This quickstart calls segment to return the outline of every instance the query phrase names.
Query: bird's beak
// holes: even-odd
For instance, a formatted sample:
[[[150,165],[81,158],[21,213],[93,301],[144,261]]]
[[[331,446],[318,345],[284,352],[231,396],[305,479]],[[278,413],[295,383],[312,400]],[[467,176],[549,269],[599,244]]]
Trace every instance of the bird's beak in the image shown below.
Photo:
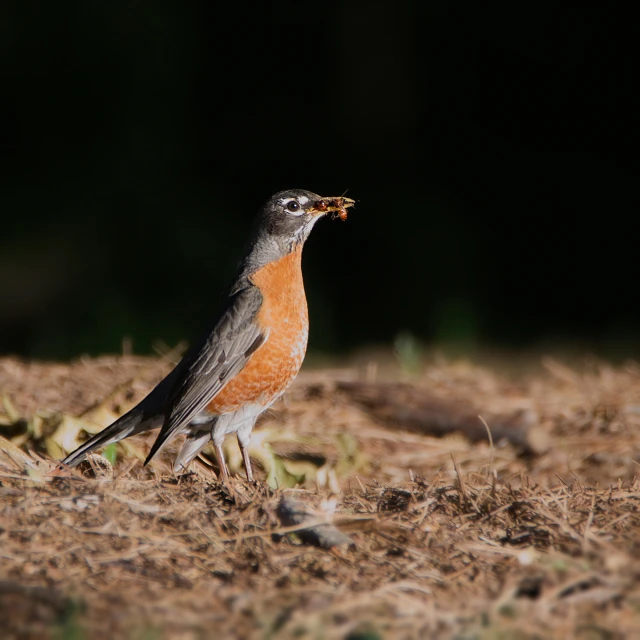
[[[341,212],[346,219],[346,209],[355,205],[355,200],[345,197],[331,197],[329,198],[323,198],[315,203],[309,211],[317,215],[323,215],[332,212]]]

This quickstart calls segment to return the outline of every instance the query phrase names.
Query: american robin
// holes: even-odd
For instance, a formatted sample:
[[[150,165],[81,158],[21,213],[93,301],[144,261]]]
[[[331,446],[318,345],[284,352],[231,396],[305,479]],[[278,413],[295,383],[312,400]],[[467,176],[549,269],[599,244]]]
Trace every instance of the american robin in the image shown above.
[[[295,379],[305,355],[308,333],[308,315],[301,268],[302,247],[315,223],[326,213],[333,211],[343,220],[346,216],[346,208],[354,205],[350,198],[324,198],[305,190],[287,190],[276,194],[264,204],[259,213],[256,227],[220,315],[209,331],[186,354],[178,364],[139,404],[65,458],[63,464],[74,466],[81,462],[89,452],[135,434],[162,427],[144,464],[149,462],[168,441],[180,433],[187,436],[174,464],[174,472],[182,472],[204,447],[213,440],[222,476],[226,479],[229,475],[222,448],[225,435],[236,433],[241,450],[248,480],[253,480],[248,448],[256,418],[278,399]]]

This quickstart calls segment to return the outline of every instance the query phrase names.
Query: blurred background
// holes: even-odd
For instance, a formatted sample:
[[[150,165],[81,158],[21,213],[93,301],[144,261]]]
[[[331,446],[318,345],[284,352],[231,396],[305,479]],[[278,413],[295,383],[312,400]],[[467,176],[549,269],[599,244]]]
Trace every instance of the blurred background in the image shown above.
[[[60,2],[10,0],[0,4],[0,107],[3,127],[0,142],[0,353],[56,359],[121,351],[124,338],[136,353],[148,353],[157,339],[170,345],[196,336],[209,324],[235,268],[259,204],[279,189],[298,187],[331,196],[346,193],[359,201],[346,223],[325,221],[316,227],[305,249],[304,268],[311,315],[310,351],[340,355],[358,348],[417,340],[471,351],[483,348],[526,350],[573,346],[616,358],[640,356],[640,305],[636,300],[638,187],[637,70],[633,48],[637,27],[601,4],[351,0],[314,2],[266,1],[257,6],[206,1]]]

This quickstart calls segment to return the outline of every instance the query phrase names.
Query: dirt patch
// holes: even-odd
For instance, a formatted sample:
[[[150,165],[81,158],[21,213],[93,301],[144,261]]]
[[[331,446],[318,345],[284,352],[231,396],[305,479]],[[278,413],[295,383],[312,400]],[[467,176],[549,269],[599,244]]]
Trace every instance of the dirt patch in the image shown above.
[[[218,483],[209,464],[196,465],[196,473],[175,479],[170,472],[171,447],[147,468],[139,463],[154,436],[141,436],[117,450],[114,465],[97,457],[81,470],[58,472],[50,451],[66,446],[57,435],[97,428],[138,400],[170,368],[170,362],[152,359],[105,358],[61,365],[0,361],[0,392],[5,397],[0,434],[6,438],[0,450],[0,613],[4,637],[179,638],[397,638],[433,637],[604,638],[640,637],[640,487],[636,479],[640,433],[640,370],[634,365],[615,368],[599,363],[574,369],[550,360],[537,375],[505,376],[465,363],[432,365],[420,377],[404,380],[437,407],[436,436],[403,428],[398,410],[388,420],[393,386],[380,387],[385,409],[381,414],[349,391],[349,382],[363,382],[357,370],[311,372],[302,376],[288,395],[260,424],[252,451],[262,481],[250,486],[238,478],[230,488]],[[349,536],[353,543],[326,551],[302,542],[306,538],[280,519],[278,507],[285,493]],[[524,449],[503,433],[490,445],[491,424],[525,411],[527,436],[536,446]],[[486,420],[487,440],[472,438],[455,416],[471,421],[474,408]],[[229,442],[231,469],[241,472],[236,444]],[[276,481],[299,488],[269,488]],[[409,402],[405,385],[399,405]],[[402,376],[390,374],[392,385]]]

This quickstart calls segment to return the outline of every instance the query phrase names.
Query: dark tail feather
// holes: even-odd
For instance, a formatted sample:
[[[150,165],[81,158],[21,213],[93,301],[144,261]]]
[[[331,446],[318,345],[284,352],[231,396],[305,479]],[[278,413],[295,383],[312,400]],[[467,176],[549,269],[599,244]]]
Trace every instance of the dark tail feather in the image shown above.
[[[130,436],[160,427],[164,421],[163,406],[176,378],[180,374],[181,366],[180,364],[163,379],[149,394],[145,399],[112,424],[86,442],[64,459],[62,463],[72,467],[83,461],[87,454],[97,449],[119,441]]]
[[[84,460],[86,455],[97,449],[119,441],[130,436],[159,427],[162,423],[163,419],[162,415],[148,416],[138,405],[126,414],[82,445],[63,460],[62,463],[71,467],[75,466]]]
[[[164,430],[161,430],[153,444],[151,449],[144,463],[145,467],[152,459],[161,449],[165,445],[169,442],[172,437],[180,433],[178,430],[174,429],[163,433]]]

